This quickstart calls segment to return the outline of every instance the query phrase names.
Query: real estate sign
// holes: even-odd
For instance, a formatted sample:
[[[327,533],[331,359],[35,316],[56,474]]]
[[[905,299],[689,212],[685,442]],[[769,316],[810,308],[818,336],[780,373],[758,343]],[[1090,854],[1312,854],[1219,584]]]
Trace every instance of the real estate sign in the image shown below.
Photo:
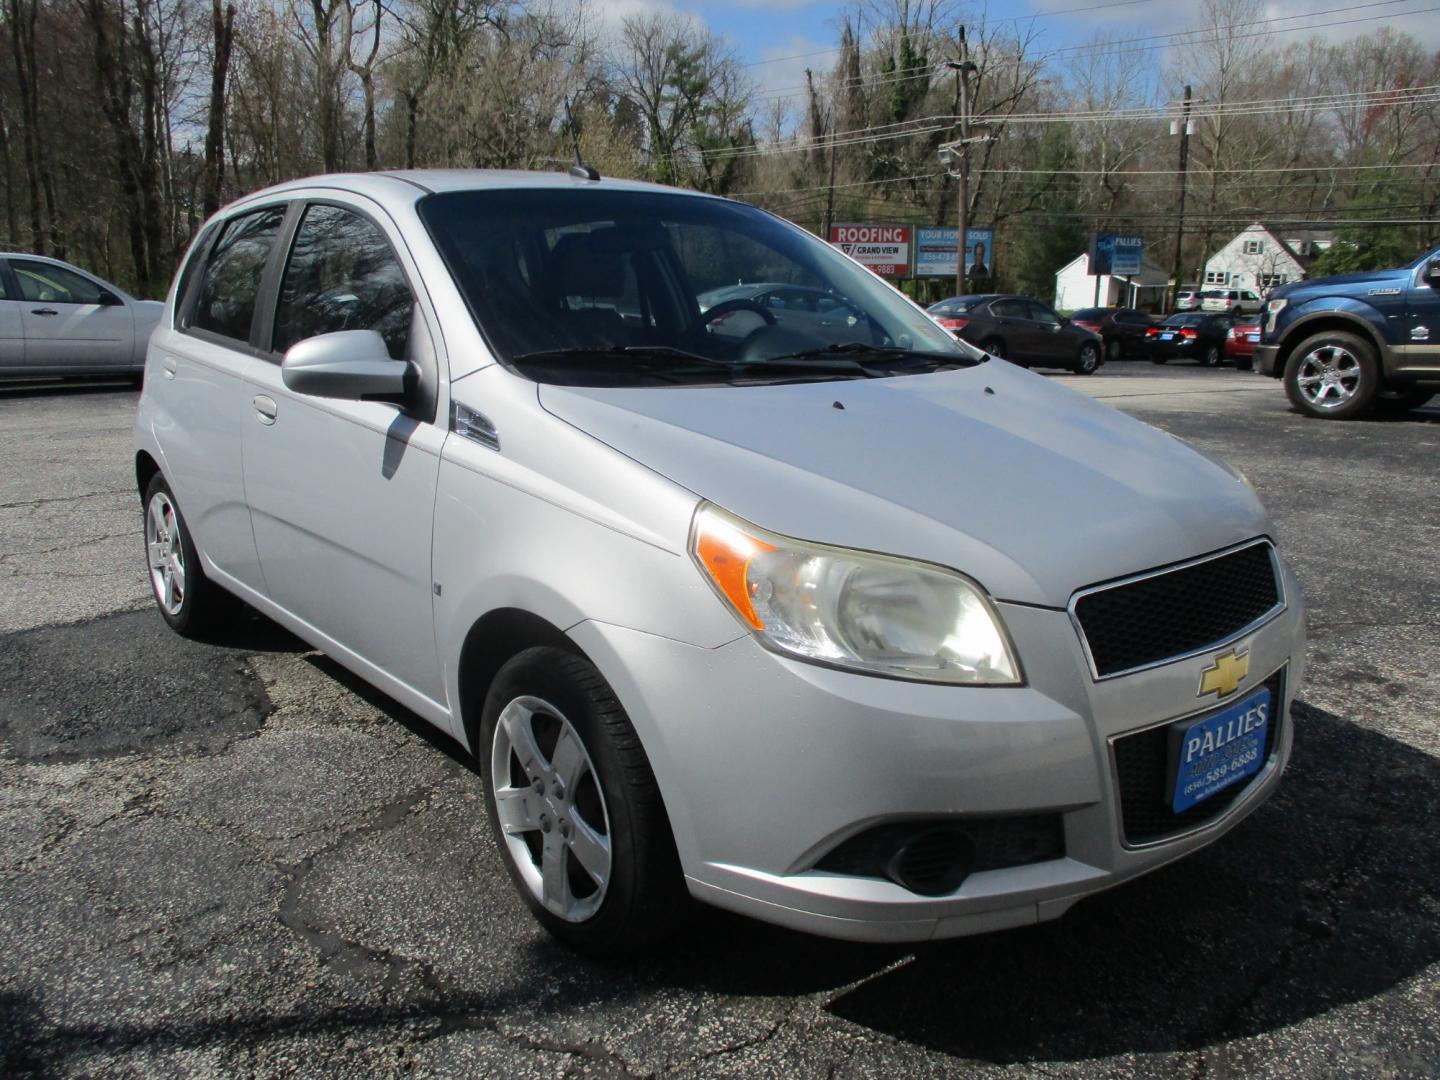
[[[956,261],[958,229],[954,227],[918,228],[915,234],[915,272],[917,277],[957,277]],[[991,274],[993,231],[988,228],[967,228],[965,259],[967,277],[988,278]]]
[[[1143,253],[1143,236],[1114,234],[1092,234],[1089,255],[1089,275],[1108,275],[1126,277],[1140,273]]]
[[[912,226],[842,224],[831,227],[830,243],[880,275],[890,277],[903,277],[909,275]]]

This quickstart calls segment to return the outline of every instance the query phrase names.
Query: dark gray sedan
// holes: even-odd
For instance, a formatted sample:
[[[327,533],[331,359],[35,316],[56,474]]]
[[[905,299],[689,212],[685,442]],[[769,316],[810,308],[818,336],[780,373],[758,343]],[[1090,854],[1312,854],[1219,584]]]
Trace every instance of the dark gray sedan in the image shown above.
[[[1099,335],[1066,319],[1048,306],[1032,298],[1012,295],[981,295],[958,297],[939,302],[926,310],[956,336],[980,347],[990,354],[1027,367],[1061,368],[1085,375],[1093,374],[1102,363],[1103,340]]]

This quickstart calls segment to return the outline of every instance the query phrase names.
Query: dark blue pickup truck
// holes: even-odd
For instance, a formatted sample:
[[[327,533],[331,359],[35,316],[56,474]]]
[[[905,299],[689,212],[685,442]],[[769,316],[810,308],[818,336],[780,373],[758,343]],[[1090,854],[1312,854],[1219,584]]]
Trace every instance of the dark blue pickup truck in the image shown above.
[[[1289,399],[1298,410],[1318,418],[1349,419],[1371,409],[1396,412],[1418,407],[1440,392],[1440,250],[1434,250],[1401,268],[1306,280],[1279,287],[1272,293],[1261,318],[1262,338],[1255,352],[1255,366],[1260,372],[1283,380]]]

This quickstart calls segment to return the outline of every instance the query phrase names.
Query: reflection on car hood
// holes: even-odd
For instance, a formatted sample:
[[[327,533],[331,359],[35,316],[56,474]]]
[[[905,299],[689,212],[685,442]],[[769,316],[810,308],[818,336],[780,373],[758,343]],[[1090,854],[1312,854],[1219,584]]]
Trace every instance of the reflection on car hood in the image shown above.
[[[1078,587],[1219,549],[1266,531],[1265,513],[1244,482],[1178,440],[1058,384],[1002,361],[956,371],[878,379],[751,387],[600,389],[541,385],[540,399],[545,409],[694,492],[767,529],[801,538],[907,556],[953,567],[974,576],[998,599],[1061,607]]]

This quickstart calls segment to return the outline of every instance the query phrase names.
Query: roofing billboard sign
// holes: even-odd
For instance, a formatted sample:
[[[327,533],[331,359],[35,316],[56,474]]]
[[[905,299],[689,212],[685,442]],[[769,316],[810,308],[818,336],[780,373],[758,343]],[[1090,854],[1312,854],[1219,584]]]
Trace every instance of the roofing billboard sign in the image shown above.
[[[904,277],[909,275],[912,226],[841,224],[831,227],[830,243],[878,274],[889,277]]]

